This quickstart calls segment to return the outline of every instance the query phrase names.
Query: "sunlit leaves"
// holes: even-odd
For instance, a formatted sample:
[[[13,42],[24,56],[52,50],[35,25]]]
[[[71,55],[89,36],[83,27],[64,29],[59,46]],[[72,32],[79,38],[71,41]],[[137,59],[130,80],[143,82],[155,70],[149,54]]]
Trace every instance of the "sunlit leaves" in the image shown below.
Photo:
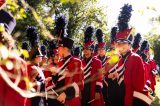
[[[150,106],[159,106],[160,104],[160,99],[156,96]]]
[[[81,1],[82,0],[60,0],[61,3],[69,3],[69,2],[73,4],[77,2],[77,3]]]
[[[7,8],[10,12],[11,10],[11,12],[17,20],[21,20],[25,18],[26,18],[26,13],[24,9],[24,8],[19,5],[17,0],[7,0]]]
[[[4,24],[0,23],[0,33],[5,31],[5,29]]]
[[[52,26],[54,22],[52,18],[50,17],[45,18],[43,19],[44,23],[45,23],[49,26]]]

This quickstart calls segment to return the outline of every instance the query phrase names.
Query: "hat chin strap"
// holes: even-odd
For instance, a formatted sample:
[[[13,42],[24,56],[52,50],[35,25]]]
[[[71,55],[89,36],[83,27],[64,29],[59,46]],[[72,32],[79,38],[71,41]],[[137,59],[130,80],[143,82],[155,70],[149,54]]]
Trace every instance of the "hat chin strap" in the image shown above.
[[[119,43],[122,42],[132,44],[130,43],[132,42],[127,39],[119,39],[115,41]]]

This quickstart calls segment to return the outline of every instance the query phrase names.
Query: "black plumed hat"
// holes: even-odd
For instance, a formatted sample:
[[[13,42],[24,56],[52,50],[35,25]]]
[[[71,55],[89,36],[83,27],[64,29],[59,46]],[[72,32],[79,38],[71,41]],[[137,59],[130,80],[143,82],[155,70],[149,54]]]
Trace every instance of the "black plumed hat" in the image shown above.
[[[120,14],[118,18],[118,33],[116,35],[116,42],[124,42],[131,43],[130,39],[127,38],[130,38],[130,34],[132,29],[131,27],[130,29],[128,24],[130,20],[132,13],[131,15],[132,9],[132,5],[126,4],[122,7],[122,11],[121,9]]]
[[[139,54],[145,62],[146,60],[147,62],[147,55],[149,52],[149,42],[146,40],[144,40],[141,45]]]
[[[97,29],[96,32],[96,36],[98,43],[101,42],[103,42],[104,41],[103,36],[103,31],[101,29]]]
[[[115,44],[114,43],[116,39],[115,37],[117,33],[117,27],[112,27],[110,37],[111,44]]]
[[[74,42],[73,40],[67,37],[66,37],[62,39],[63,40],[59,42],[59,46],[66,47],[71,50],[73,46]]]
[[[30,47],[28,43],[25,41],[22,43],[22,49],[29,51],[30,51]]]
[[[90,27],[87,27],[84,33],[84,43],[86,43],[92,41],[94,34],[94,32],[95,30],[93,26],[88,26]]]
[[[126,4],[121,8],[122,10],[121,9],[120,14],[118,18],[118,29],[119,31],[123,31],[129,28],[129,25],[128,24],[130,20],[132,13],[131,15],[132,9],[132,5]]]
[[[105,48],[106,50],[106,43],[104,41],[104,35],[102,30],[101,29],[97,29],[96,32],[96,37],[98,42],[98,46],[97,44],[98,48]]]
[[[51,40],[53,41],[48,41],[48,56],[51,57],[54,55],[55,55],[54,50],[58,49],[57,48],[57,44],[55,40]]]
[[[140,50],[142,52],[148,52],[149,50],[149,42],[146,40],[144,40],[141,45]]]
[[[64,39],[63,38],[68,36],[67,32],[67,28],[68,22],[65,16],[63,15],[58,15],[56,18],[55,23],[54,32],[54,36],[56,36],[58,38]]]
[[[82,51],[80,47],[78,46],[76,46],[73,50],[73,55],[76,56],[80,56],[80,55]]]
[[[84,48],[88,48],[94,50],[94,41],[91,39],[93,39],[94,31],[95,30],[93,26],[88,26],[90,27],[87,27],[84,33]]]
[[[39,49],[35,49],[37,50],[33,50],[35,51],[31,53],[33,54],[30,53],[30,59],[32,60],[36,58],[37,57],[43,57],[43,56],[40,50]]]
[[[141,45],[140,44],[142,38],[140,33],[137,33],[135,37],[134,38],[132,46],[133,49],[137,48]]]
[[[41,49],[40,47],[42,55],[46,56],[47,55],[47,51],[46,46],[42,45],[41,44]]]
[[[27,35],[26,35],[32,47],[37,46],[39,47],[39,41],[40,43],[39,39],[39,35],[37,27],[33,26],[28,26],[27,29]]]

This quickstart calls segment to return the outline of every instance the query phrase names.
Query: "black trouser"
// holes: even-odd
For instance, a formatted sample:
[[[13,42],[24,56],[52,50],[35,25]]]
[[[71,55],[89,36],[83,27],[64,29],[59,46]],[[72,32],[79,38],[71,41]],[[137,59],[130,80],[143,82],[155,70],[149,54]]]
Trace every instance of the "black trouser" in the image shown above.
[[[118,100],[118,106],[124,106],[125,94],[125,85],[123,81],[119,86],[118,90],[119,88],[118,94],[119,92],[118,97],[119,95]]]
[[[44,99],[41,97],[33,97],[35,98],[31,98],[31,106],[45,106]]]
[[[133,100],[133,106],[150,106],[141,100],[136,98],[135,98]]]
[[[88,83],[84,85],[84,90],[83,88],[82,94],[81,105],[84,106],[90,106],[90,104],[88,103],[90,100],[90,85],[92,84]]]
[[[55,99],[48,99],[44,102],[46,102],[46,106],[65,106],[65,105]]]
[[[119,86],[116,79],[114,80],[107,78],[105,78],[105,80],[108,84],[108,85],[107,87],[104,81],[103,82],[103,88],[102,90],[105,103],[106,106],[124,106],[124,95],[125,91],[124,87],[124,83],[123,83],[120,85]]]

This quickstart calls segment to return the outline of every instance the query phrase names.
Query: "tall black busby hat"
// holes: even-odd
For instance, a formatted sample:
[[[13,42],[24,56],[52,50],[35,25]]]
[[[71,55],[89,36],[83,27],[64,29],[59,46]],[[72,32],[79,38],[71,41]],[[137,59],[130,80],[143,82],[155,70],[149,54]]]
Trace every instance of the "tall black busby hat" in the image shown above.
[[[27,35],[26,35],[31,45],[31,47],[35,47],[35,46],[39,47],[40,46],[39,42],[40,43],[39,39],[39,35],[37,27],[33,26],[28,26],[27,29]]]
[[[46,46],[42,45],[41,44],[41,49],[40,47],[42,55],[47,58],[47,51]]]
[[[57,45],[55,40],[49,41],[47,40],[43,43],[45,43],[46,46],[47,44],[48,49],[47,53],[49,57],[52,57],[57,53]],[[56,50],[56,53],[55,52]]]
[[[101,29],[97,29],[96,32],[96,37],[98,42],[98,46],[97,44],[98,48],[106,48],[106,43],[104,42],[104,38],[103,31]]]
[[[37,57],[43,57],[42,52],[41,53],[40,49],[38,49],[34,50],[35,51],[31,54],[30,55],[30,59],[33,59]]]
[[[67,32],[67,28],[68,22],[65,16],[63,15],[58,15],[56,18],[55,22],[54,35],[55,36],[58,38],[63,39],[63,38],[68,36]]]
[[[5,30],[10,34],[11,34],[16,25],[16,21],[11,14],[6,11],[2,9],[0,11],[0,23],[3,23],[5,27]]]
[[[144,61],[148,60],[147,59],[147,55],[149,52],[149,42],[145,40],[144,40],[141,45],[139,55],[141,56]]]
[[[117,33],[117,27],[112,27],[111,31],[110,38],[111,45],[114,45],[116,38],[115,37]]]
[[[133,49],[135,50],[139,49],[141,40],[142,38],[140,33],[137,33],[135,37],[134,38],[132,46]]]
[[[63,47],[67,47],[68,49],[72,49],[74,42],[73,40],[67,37],[66,37],[62,39],[63,40],[59,42],[59,46]]]
[[[30,47],[28,43],[25,41],[22,43],[22,49],[29,51],[30,51]]]
[[[122,11],[121,11],[119,16],[118,19],[118,33],[116,35],[116,42],[122,42],[131,43],[132,41],[132,37],[130,33],[132,29],[133,28],[129,28],[128,22],[130,21],[132,9],[132,6],[128,4],[126,4],[122,7]]]
[[[141,45],[140,50],[142,52],[149,52],[150,46],[149,47],[149,42],[146,40],[144,40]]]
[[[94,48],[94,41],[93,40],[94,30],[93,26],[88,26],[90,27],[87,27],[84,33],[84,48],[89,48],[93,50]]]
[[[74,47],[73,51],[73,55],[76,56],[80,56],[82,51],[81,52],[81,48],[79,46],[75,46],[77,47]]]

